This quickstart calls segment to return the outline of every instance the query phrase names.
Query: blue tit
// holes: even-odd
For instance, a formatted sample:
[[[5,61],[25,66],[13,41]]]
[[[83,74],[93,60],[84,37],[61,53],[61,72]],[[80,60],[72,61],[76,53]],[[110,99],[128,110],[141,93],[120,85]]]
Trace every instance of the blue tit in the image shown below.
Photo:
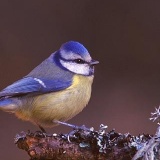
[[[91,89],[94,76],[94,65],[98,64],[99,62],[92,59],[87,49],[83,45],[78,42],[70,41],[63,44],[60,49],[51,54],[48,58],[35,68],[27,75],[21,79],[15,82],[4,89],[0,93],[0,108],[1,110],[13,113],[19,118],[26,121],[29,121],[37,125],[43,130],[43,127],[52,127],[57,125],[56,121],[60,121],[64,122],[70,119],[76,115],[83,110],[88,103],[91,96]]]

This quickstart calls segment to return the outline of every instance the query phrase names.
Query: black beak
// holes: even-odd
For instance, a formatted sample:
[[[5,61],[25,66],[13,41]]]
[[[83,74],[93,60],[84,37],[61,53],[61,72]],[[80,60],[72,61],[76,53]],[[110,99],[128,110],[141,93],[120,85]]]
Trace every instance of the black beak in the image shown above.
[[[93,66],[98,64],[99,62],[100,61],[92,60],[89,64]]]

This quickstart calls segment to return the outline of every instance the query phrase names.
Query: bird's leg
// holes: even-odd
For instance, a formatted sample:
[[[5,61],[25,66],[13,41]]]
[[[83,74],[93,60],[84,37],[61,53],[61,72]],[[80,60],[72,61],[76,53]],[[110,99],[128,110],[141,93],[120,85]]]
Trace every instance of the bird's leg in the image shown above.
[[[65,125],[72,128],[76,130],[80,130],[91,131],[91,129],[86,127],[84,126],[86,125],[79,126],[71,124],[68,123],[55,120],[52,122],[60,124]]]
[[[40,129],[40,131],[36,131],[34,134],[35,137],[38,137],[36,136],[41,137],[46,137],[47,134],[44,128],[38,124],[37,125]]]
[[[74,129],[74,130],[67,134],[67,138],[70,143],[71,141],[71,137],[74,137],[74,135],[77,131],[75,130],[81,130],[85,131],[90,132],[93,130],[86,127],[84,126],[86,125],[78,126],[64,122],[59,121],[55,120],[52,122],[60,124],[65,125]]]
[[[41,126],[39,125],[38,126],[44,134],[45,133],[46,133],[45,129]]]

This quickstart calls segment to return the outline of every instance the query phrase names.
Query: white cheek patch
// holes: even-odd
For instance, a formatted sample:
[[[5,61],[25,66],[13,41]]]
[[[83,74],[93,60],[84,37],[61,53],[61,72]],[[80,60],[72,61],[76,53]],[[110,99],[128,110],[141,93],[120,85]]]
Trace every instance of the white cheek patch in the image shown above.
[[[34,80],[38,82],[40,84],[45,88],[46,88],[46,86],[43,81],[37,78],[34,78]]]
[[[89,75],[90,72],[88,71],[90,70],[88,64],[79,64],[72,62],[68,62],[61,60],[60,59],[60,64],[61,62],[62,66],[66,68],[72,72],[77,73],[75,74]]]

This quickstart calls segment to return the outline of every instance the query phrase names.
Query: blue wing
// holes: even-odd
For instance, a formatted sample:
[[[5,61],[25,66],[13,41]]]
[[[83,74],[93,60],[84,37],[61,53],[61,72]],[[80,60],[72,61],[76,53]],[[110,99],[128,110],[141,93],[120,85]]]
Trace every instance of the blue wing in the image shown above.
[[[11,97],[25,95],[31,93],[37,93],[42,94],[50,92],[53,92],[61,90],[68,88],[71,84],[71,80],[66,81],[58,80],[51,80],[36,78],[30,77],[26,77],[22,79],[18,81],[17,81],[0,92],[0,98],[7,97]]]

